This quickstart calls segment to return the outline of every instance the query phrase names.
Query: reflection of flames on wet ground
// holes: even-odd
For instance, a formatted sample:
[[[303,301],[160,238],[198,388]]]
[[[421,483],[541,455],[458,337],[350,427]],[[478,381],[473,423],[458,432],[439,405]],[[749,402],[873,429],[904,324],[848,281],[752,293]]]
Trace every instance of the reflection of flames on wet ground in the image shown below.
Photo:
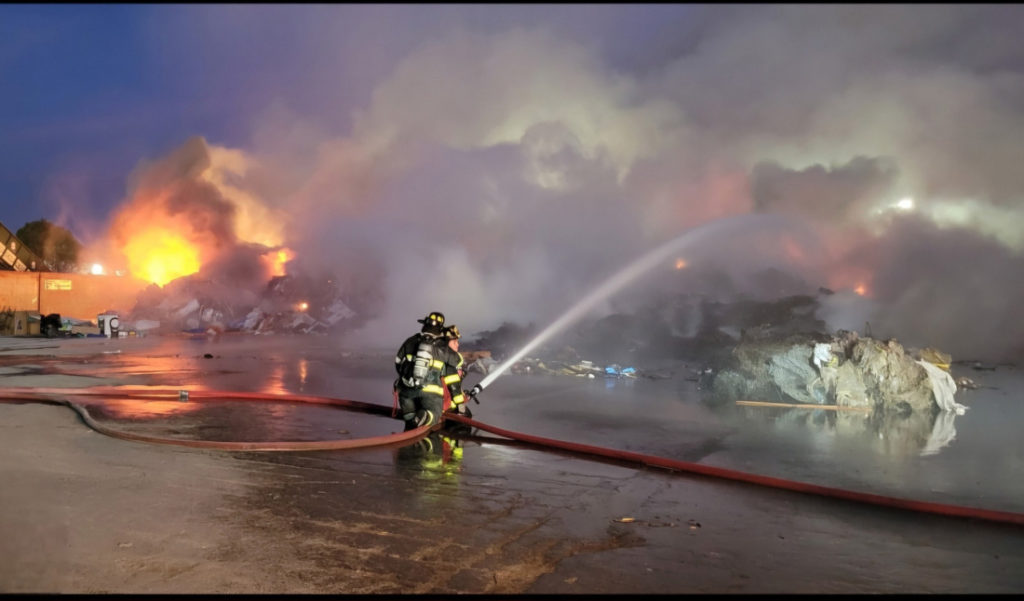
[[[181,400],[122,398],[112,396],[105,398],[75,399],[76,403],[87,406],[94,417],[109,424],[123,422],[126,430],[138,432],[140,428],[158,437],[234,441],[248,441],[326,440],[336,438],[339,433],[349,434],[348,428],[355,427],[351,413],[340,413],[321,407],[314,407],[296,403],[249,399],[191,399]]]
[[[194,413],[200,409],[202,405],[194,402],[175,400],[123,399],[111,398],[102,400],[94,399],[81,403],[93,407],[98,407],[109,417],[119,419],[141,419],[167,417]]]

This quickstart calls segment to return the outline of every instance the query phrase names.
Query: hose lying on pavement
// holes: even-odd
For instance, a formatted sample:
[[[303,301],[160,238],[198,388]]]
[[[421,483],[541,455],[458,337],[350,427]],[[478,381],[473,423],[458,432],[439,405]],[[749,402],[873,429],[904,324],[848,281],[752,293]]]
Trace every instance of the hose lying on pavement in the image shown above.
[[[979,519],[1009,524],[1024,525],[1024,514],[897,498],[828,487],[807,483],[748,473],[717,467],[630,452],[544,438],[501,429],[478,422],[460,415],[448,415],[445,419],[460,423],[507,438],[546,447],[599,456],[677,471],[688,472],[778,488],[859,502],[949,516]]]
[[[457,414],[446,414],[446,420],[459,423],[507,438],[539,446],[682,472],[687,472],[851,501],[954,517],[969,518],[1024,526],[1024,514],[904,499],[829,487],[637,453],[539,437],[497,428]],[[201,448],[237,451],[307,451],[353,449],[404,443],[420,438],[441,425],[423,426],[410,431],[359,439],[298,442],[229,442],[173,439],[129,433],[99,424],[84,407],[65,398],[97,396],[146,400],[179,399],[180,389],[133,389],[121,387],[83,389],[39,388],[12,388],[0,390],[0,402],[40,402],[65,405],[73,409],[89,427],[106,435],[127,440]],[[236,400],[282,402],[300,402],[333,406],[382,415],[391,416],[392,408],[381,405],[350,400],[305,395],[212,391],[189,391],[186,402],[209,400]]]
[[[107,388],[97,387],[84,389],[41,388],[33,389],[6,389],[0,392],[0,401],[18,402],[30,401],[64,405],[73,409],[90,428],[105,435],[125,440],[199,448],[234,451],[311,451],[352,449],[399,444],[419,439],[441,425],[423,426],[412,430],[386,435],[362,438],[318,441],[242,441],[236,442],[180,439],[143,435],[105,426],[94,419],[86,407],[72,401],[55,397],[81,397],[98,396],[121,399],[146,400],[179,400],[180,390]],[[284,402],[300,402],[336,406],[354,410],[391,416],[392,409],[381,405],[349,400],[302,395],[212,391],[190,391],[185,402],[211,400],[234,400]]]

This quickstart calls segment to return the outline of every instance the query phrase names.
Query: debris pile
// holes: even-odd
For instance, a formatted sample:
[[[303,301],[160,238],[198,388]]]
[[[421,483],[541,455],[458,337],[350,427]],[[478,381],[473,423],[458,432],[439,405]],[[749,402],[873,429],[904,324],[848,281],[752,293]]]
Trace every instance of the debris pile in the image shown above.
[[[963,412],[966,408],[952,400],[958,386],[948,371],[951,361],[949,355],[930,348],[908,351],[895,339],[881,341],[869,337],[861,338],[856,332],[840,331],[832,336],[818,333],[776,336],[760,331],[748,331],[734,349],[730,361],[709,373],[704,383],[710,389],[715,402],[755,399],[771,402],[799,403],[853,407],[902,415],[914,413],[930,417],[939,411]]]
[[[730,359],[733,348],[743,336],[753,334],[779,336],[825,330],[825,324],[814,315],[818,306],[815,296],[797,295],[771,301],[741,300],[729,303],[697,295],[678,295],[673,297],[658,298],[630,313],[620,312],[597,319],[584,320],[558,337],[559,342],[537,348],[534,356],[524,358],[508,369],[510,373],[538,373],[592,377],[632,378],[636,377],[665,378],[681,371],[695,380],[707,367],[725,364]],[[464,349],[487,349],[487,359],[467,359],[468,369],[485,374],[532,340],[541,331],[533,324],[522,326],[506,322],[495,330],[482,332],[465,344]]]
[[[173,333],[178,332],[214,334],[237,331],[259,334],[285,333],[324,334],[343,329],[355,314],[342,299],[342,294],[330,281],[298,276],[281,276],[273,278],[259,294],[207,278],[190,276],[176,279],[163,288],[153,285],[143,291],[131,313],[122,320],[125,328],[143,332]]]

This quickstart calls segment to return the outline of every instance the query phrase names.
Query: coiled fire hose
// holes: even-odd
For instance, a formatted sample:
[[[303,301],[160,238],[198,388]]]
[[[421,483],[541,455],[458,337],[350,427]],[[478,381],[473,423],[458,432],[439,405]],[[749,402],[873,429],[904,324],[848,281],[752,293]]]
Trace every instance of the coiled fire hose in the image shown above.
[[[372,403],[307,395],[254,393],[221,391],[185,391],[153,388],[133,389],[122,387],[95,387],[84,389],[41,388],[10,388],[0,390],[0,402],[36,402],[65,405],[74,410],[89,427],[105,435],[134,441],[233,451],[310,451],[351,449],[407,443],[420,438],[442,425],[424,426],[404,432],[359,439],[293,442],[278,441],[264,442],[231,442],[175,439],[136,434],[108,427],[97,422],[89,413],[87,408],[66,398],[98,396],[123,399],[152,400],[220,401],[233,400],[276,402],[298,402],[333,406],[391,417],[392,408]],[[1024,513],[1018,513],[898,498],[829,487],[643,454],[534,436],[502,429],[456,414],[445,414],[445,419],[528,444],[681,472],[685,472],[858,502],[953,517],[975,519],[1024,526]]]

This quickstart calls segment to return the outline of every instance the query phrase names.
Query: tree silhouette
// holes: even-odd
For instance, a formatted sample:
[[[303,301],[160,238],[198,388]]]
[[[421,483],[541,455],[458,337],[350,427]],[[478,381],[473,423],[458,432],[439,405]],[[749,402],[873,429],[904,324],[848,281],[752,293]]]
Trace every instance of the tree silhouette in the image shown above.
[[[65,228],[52,223],[45,219],[41,219],[24,224],[15,234],[24,244],[41,258],[48,269],[58,272],[71,272],[77,269],[78,256],[81,250],[82,246],[70,231]]]

